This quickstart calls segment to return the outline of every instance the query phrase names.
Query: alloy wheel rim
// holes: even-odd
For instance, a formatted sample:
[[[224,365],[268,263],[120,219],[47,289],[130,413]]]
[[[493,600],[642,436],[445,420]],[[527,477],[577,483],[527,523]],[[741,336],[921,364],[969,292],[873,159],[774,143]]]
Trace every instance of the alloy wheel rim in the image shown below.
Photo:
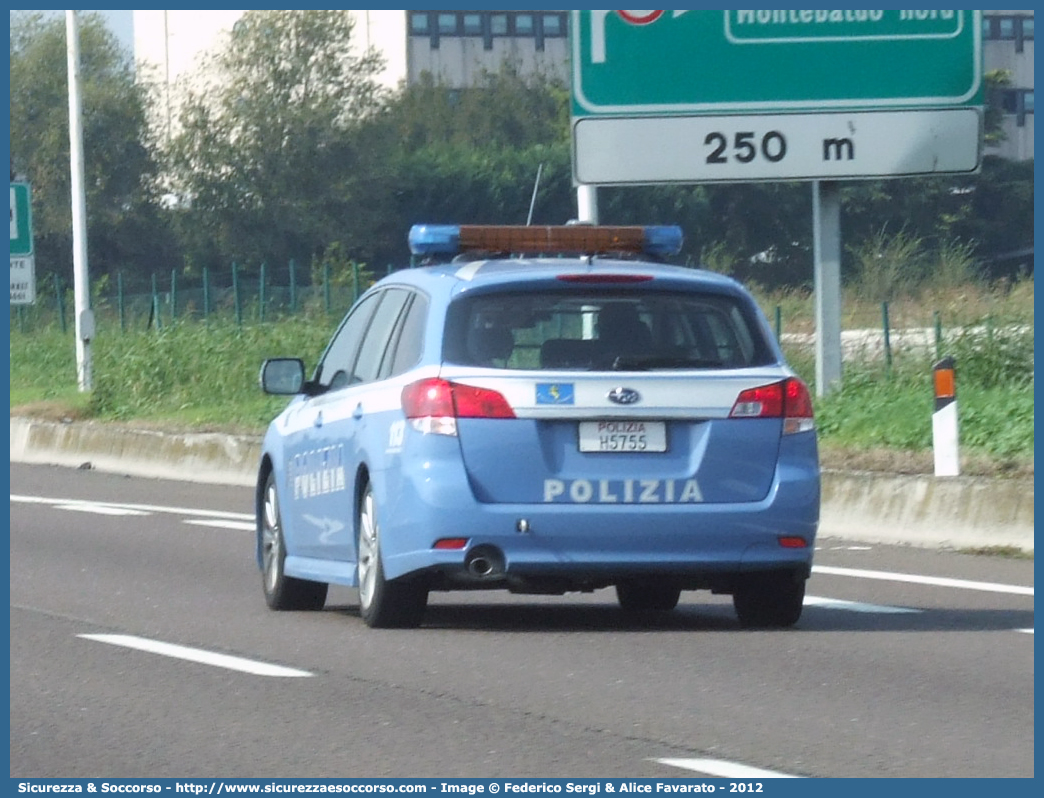
[[[364,498],[360,515],[359,549],[358,568],[360,603],[363,608],[368,608],[372,602],[375,590],[378,559],[378,529],[376,520],[372,493],[368,492]]]
[[[262,555],[266,588],[272,593],[276,588],[279,576],[279,564],[282,548],[282,543],[279,518],[278,499],[274,485],[269,485],[265,498],[263,512],[262,537]]]

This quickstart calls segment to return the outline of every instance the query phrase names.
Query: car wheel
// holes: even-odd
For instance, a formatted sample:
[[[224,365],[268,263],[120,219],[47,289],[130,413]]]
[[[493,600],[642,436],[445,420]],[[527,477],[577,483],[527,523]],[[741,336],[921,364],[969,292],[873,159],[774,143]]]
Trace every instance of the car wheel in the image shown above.
[[[369,484],[365,489],[360,506],[358,528],[358,578],[360,614],[364,622],[371,628],[403,628],[416,627],[422,622],[427,603],[428,591],[425,585],[416,580],[385,580],[381,555],[381,533],[376,500]]]
[[[328,584],[299,579],[285,575],[286,546],[283,533],[278,495],[274,474],[270,472],[265,483],[260,523],[262,577],[266,604],[273,610],[318,610],[323,608],[328,590]]]
[[[668,584],[663,584],[651,581],[630,581],[620,583],[616,585],[617,598],[622,609],[629,612],[648,611],[666,612],[674,609],[679,601],[681,589]]]
[[[790,573],[767,573],[746,575],[736,586],[733,595],[733,603],[741,625],[746,628],[781,628],[795,625],[801,616],[805,591],[805,579]]]

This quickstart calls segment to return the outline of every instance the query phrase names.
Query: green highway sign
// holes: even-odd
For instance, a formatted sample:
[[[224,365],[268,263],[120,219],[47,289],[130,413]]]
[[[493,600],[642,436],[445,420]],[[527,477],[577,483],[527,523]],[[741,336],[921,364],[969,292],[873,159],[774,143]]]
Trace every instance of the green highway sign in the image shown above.
[[[983,84],[980,11],[738,10],[610,11],[586,10],[571,12],[573,175],[578,184],[603,185],[641,183],[864,178],[974,172],[981,162]]]
[[[573,115],[693,113],[736,113],[872,109],[977,105],[982,104],[981,11],[942,11],[766,10],[754,11],[583,11],[572,11]]]
[[[35,300],[35,265],[32,228],[30,186],[25,183],[12,183],[10,198],[10,263],[11,305],[32,304]]]
[[[27,256],[33,254],[33,242],[31,216],[30,187],[25,183],[11,183],[10,206],[10,255],[14,257]]]

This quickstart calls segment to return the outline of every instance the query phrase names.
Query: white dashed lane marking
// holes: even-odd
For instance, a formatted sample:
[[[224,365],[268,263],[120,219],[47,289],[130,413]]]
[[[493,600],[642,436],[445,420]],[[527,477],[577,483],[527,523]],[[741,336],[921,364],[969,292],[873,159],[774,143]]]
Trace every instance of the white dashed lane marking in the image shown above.
[[[254,521],[247,522],[243,521],[223,520],[197,519],[187,519],[182,523],[193,525],[215,528],[219,528],[235,530],[252,531],[256,530],[256,525]]]
[[[813,573],[877,580],[902,582],[962,589],[1030,596],[1034,596],[1034,588],[1007,584],[938,577],[892,572],[813,565]]]
[[[89,513],[102,515],[115,516],[147,516],[151,513],[143,511],[125,507],[84,503],[85,504],[67,504],[55,505],[55,508],[68,511]]]
[[[784,778],[803,778],[794,775],[757,768],[729,761],[700,758],[687,759],[677,758],[660,758],[653,761],[670,766],[724,778],[749,779]]]
[[[165,514],[181,516],[188,516],[190,520],[197,519],[215,522],[219,520],[230,522],[254,522],[253,514],[168,506],[61,499],[10,494],[10,503],[41,504],[52,506],[58,509],[109,515],[136,515]],[[237,524],[227,528],[242,529]],[[252,523],[249,528],[254,528]]]
[[[80,638],[169,657],[256,675],[279,677],[309,677],[314,675],[306,671],[218,653],[196,648],[192,648],[130,635],[110,634],[80,634]]]
[[[803,602],[805,607],[810,606],[827,609],[842,610],[860,613],[894,614],[919,613],[924,611],[918,609],[865,603],[806,595]]]

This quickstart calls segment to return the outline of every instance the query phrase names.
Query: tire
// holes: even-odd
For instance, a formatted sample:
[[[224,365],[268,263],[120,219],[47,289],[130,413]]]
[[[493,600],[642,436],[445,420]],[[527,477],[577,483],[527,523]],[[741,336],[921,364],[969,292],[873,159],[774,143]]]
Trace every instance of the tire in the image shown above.
[[[790,573],[764,573],[744,576],[734,589],[733,602],[741,626],[745,628],[783,628],[793,626],[800,618],[802,612],[806,580],[797,575]]]
[[[265,485],[260,516],[260,541],[262,582],[265,599],[270,609],[284,611],[290,610],[311,611],[322,609],[325,603],[329,584],[290,577],[285,574],[286,547],[283,533],[278,493],[273,472],[269,473]]]
[[[428,598],[428,588],[420,581],[402,580],[387,581],[384,576],[380,545],[380,527],[376,500],[371,488],[368,484],[361,499],[358,520],[358,576],[360,615],[366,625],[372,628],[411,628],[419,626],[423,620]]]
[[[617,598],[622,609],[628,612],[644,612],[648,611],[667,612],[675,609],[680,597],[680,588],[668,584],[664,584],[649,580],[639,580],[620,583],[616,585]]]

